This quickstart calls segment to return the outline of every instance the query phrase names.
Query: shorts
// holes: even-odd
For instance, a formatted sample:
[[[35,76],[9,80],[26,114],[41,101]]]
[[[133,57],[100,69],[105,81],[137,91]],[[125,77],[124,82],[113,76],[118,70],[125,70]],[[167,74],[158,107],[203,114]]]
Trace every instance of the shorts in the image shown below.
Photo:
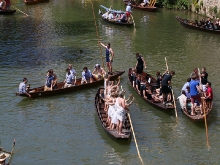
[[[170,90],[169,86],[162,86],[161,90],[163,94],[166,94],[171,93],[171,88]]]
[[[126,12],[126,16],[129,17],[130,17],[130,12]]]
[[[106,57],[106,62],[111,62],[109,57]]]
[[[199,103],[201,102],[201,98],[199,94],[198,95],[192,96],[191,97],[191,103],[194,104],[196,99]]]

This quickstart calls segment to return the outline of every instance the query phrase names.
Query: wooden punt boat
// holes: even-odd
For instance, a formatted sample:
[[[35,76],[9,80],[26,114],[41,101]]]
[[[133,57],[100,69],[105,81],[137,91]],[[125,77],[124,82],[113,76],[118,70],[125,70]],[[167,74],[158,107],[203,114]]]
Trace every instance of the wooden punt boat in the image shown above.
[[[206,104],[204,104],[205,113],[206,114],[201,114],[200,107],[198,106],[196,106],[195,110],[195,114],[193,117],[190,112],[191,112],[191,104],[190,100],[187,101],[187,105],[186,109],[182,109],[183,113],[188,117],[194,121],[204,121],[205,117],[204,119],[205,116],[203,115],[206,115],[206,117],[209,115],[212,109],[211,107],[210,109],[206,107]],[[214,102],[210,103],[213,104],[213,103]]]
[[[157,11],[157,7],[154,6],[154,4],[147,6],[142,7],[144,6],[140,6],[140,3],[135,3],[137,4],[132,3],[131,6],[131,7],[136,9],[150,12],[154,12]],[[131,2],[129,1],[125,0],[123,1],[126,6],[127,4]]]
[[[106,122],[107,120],[107,116],[108,116],[106,111],[104,111],[104,102],[100,96],[101,94],[102,96],[104,92],[104,88],[102,87],[100,87],[97,92],[95,96],[95,106],[97,115],[102,126],[105,131],[111,138],[119,140],[121,139],[125,139],[127,140],[131,138],[131,127],[129,118],[127,114],[126,115],[124,124],[122,130],[123,134],[126,134],[124,135],[118,135],[117,131],[116,129],[112,130],[108,129],[107,126]]]
[[[6,161],[10,156],[12,154],[6,151],[2,150],[2,148],[0,148],[0,165],[9,165],[9,163],[6,164]]]
[[[99,9],[99,14],[101,17],[103,21],[113,24],[118,25],[130,27],[133,26],[134,22],[132,18],[134,17],[130,17],[130,21],[128,22],[122,22],[119,20],[109,20],[109,19],[102,16],[103,14],[109,12],[109,11],[114,14],[122,14],[126,13],[124,11],[114,10],[110,8],[108,8],[102,5],[99,6],[103,8],[107,11],[103,12],[100,10]]]
[[[200,26],[200,25],[197,20],[193,21],[192,21],[178,17],[177,15],[176,17],[177,21],[183,26],[188,28],[202,31],[216,34],[220,34],[220,27],[215,26],[213,23],[211,24],[213,28],[211,29],[205,28],[204,26]]]
[[[132,87],[142,99],[143,99],[148,103],[159,109],[168,111],[173,110],[175,109],[174,104],[172,102],[164,104],[163,103],[163,102],[154,101],[153,99],[144,98],[138,91],[135,87],[134,88],[131,81],[130,83],[130,75],[128,75],[128,79],[129,83]],[[144,78],[148,77],[147,78],[149,79],[145,81],[149,82],[147,83],[147,87],[152,88],[153,88],[153,92],[151,93],[154,93],[150,96],[155,96],[156,94],[155,89],[157,88],[154,88],[156,83],[156,79],[149,74],[148,74],[143,71],[142,76]]]
[[[49,2],[49,0],[24,0],[24,3],[27,5],[31,5],[39,3]]]
[[[13,15],[16,11],[17,10],[0,10],[0,15]]]
[[[76,86],[69,87],[67,88],[63,88],[64,84],[63,82],[58,83],[57,85],[57,89],[55,89],[51,91],[44,91],[44,86],[39,87],[30,89],[29,95],[30,94],[32,98],[48,96],[52,96],[54,95],[63,93],[77,90],[78,89],[82,89],[96,85],[103,83],[104,85],[104,81],[103,79],[101,80],[95,81],[91,83],[83,84],[81,84],[81,78],[78,78],[76,82]],[[115,80],[117,77],[122,75],[125,71],[116,71],[111,74],[113,75],[110,75],[110,79],[113,80]],[[26,94],[22,94],[16,93],[17,96],[28,97]]]

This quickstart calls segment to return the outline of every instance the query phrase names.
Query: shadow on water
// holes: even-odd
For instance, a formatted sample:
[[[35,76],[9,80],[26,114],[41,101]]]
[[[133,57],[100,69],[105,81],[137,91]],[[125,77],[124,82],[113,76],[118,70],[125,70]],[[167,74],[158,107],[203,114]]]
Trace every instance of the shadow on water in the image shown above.
[[[107,135],[107,134],[103,128],[98,118],[96,113],[94,114],[95,116],[94,115],[95,120],[95,124],[97,125],[98,132],[99,131],[102,138],[105,142],[107,144],[113,148],[115,148],[113,149],[117,152],[127,152],[130,148],[131,138],[130,138],[127,140],[118,140],[114,139]]]

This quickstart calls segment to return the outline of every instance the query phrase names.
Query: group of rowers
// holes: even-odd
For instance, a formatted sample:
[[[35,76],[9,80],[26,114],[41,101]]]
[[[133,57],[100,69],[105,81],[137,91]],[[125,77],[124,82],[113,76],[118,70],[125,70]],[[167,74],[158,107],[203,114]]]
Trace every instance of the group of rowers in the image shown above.
[[[128,99],[125,99],[125,90],[124,92],[122,88],[121,91],[119,86],[120,84],[120,77],[119,75],[117,83],[114,81],[110,81],[108,74],[106,74],[104,80],[104,92],[100,94],[100,97],[104,100],[105,104],[104,110],[108,115],[106,123],[106,127],[111,130],[112,130],[116,129],[119,136],[120,135],[121,136],[126,135],[122,132],[122,128],[125,123],[126,113],[126,112],[130,110],[127,108],[131,105],[134,99],[134,96],[133,98],[131,94]]]
[[[199,114],[204,114],[204,109],[202,108],[206,108],[208,110],[212,109],[213,91],[212,92],[211,82],[208,81],[208,74],[205,67],[203,67],[202,70],[202,72],[200,73],[198,68],[195,68],[192,73],[191,73],[189,78],[187,78],[187,82],[183,85],[182,89],[182,93],[178,98],[182,109],[184,109],[192,116]],[[186,108],[188,107],[192,107],[190,109]]]
[[[69,64],[67,69],[65,70],[66,72],[65,80],[63,82],[64,86],[63,84],[62,88],[66,88],[81,84],[90,83],[94,82],[92,81],[97,81],[103,79],[106,74],[105,70],[98,64],[96,64],[94,69],[92,73],[87,67],[83,67],[81,82],[77,83],[76,75],[76,71],[73,69],[72,64]],[[57,89],[58,89],[58,84],[57,86],[58,79],[57,75],[54,73],[53,69],[49,69],[47,72],[45,84],[44,89],[44,91],[51,91]],[[35,91],[30,91],[30,85],[26,86],[28,79],[24,77],[23,82],[20,83],[19,88],[19,93],[21,94],[25,94],[31,97],[30,93]]]
[[[199,23],[196,21],[196,25],[207,29],[214,29],[215,30],[220,29],[220,21],[218,17],[213,24],[213,22],[212,22],[210,18],[206,18],[208,19],[206,21],[204,17]]]

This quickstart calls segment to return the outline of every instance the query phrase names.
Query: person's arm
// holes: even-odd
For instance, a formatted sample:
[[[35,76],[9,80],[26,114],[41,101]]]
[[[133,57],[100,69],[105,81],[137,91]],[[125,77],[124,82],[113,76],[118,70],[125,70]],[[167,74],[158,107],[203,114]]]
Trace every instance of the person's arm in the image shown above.
[[[135,67],[135,70],[137,68],[138,62],[137,60]]]
[[[51,90],[53,90],[53,86],[54,80],[51,80],[51,88],[50,86]]]
[[[100,45],[101,45],[106,48],[108,47],[105,45],[100,41],[99,41]]]
[[[114,57],[114,52],[111,47],[110,51],[112,56],[112,61]]]
[[[32,96],[27,92],[23,93],[30,97]]]
[[[145,67],[145,70],[147,68],[146,63],[143,57],[141,57]]]

